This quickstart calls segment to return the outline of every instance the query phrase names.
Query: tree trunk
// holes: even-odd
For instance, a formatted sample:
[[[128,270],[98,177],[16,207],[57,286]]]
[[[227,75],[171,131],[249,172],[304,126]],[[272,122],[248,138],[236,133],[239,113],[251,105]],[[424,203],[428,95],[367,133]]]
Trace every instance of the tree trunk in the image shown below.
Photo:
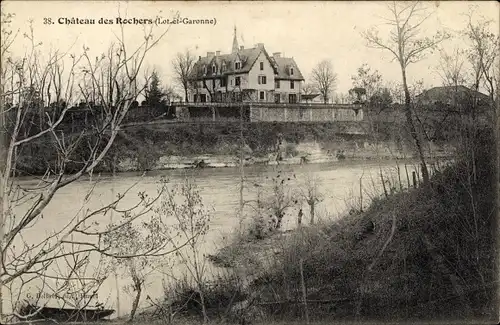
[[[314,224],[315,220],[315,204],[313,203],[311,204],[310,205],[310,224]]]
[[[410,93],[408,88],[405,67],[401,66],[402,71],[403,85],[405,97],[405,114],[408,126],[410,129],[410,133],[415,142],[416,147],[417,151],[421,164],[421,168],[424,186],[429,183],[429,175],[428,170],[423,151],[420,136],[417,131],[414,123],[413,118]]]
[[[203,320],[203,324],[206,324],[209,320],[207,313],[205,302],[205,299],[202,287],[200,286],[199,285],[200,303],[202,308]]]
[[[129,322],[132,322],[135,316],[137,310],[141,295],[142,291],[142,287],[140,279],[136,277],[135,276],[133,280],[134,284],[134,288],[136,292],[136,295],[132,305],[132,307],[130,315]]]
[[[187,103],[189,102],[188,95],[188,86],[186,85],[184,85],[185,101]]]

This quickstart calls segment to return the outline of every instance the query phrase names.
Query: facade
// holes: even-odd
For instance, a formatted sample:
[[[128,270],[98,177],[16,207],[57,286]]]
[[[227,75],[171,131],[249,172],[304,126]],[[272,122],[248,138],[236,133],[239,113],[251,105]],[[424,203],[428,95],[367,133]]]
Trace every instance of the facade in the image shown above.
[[[189,79],[191,86],[188,96],[190,102],[200,103],[213,102],[251,102],[274,103],[299,103],[301,92],[302,83],[304,79],[294,59],[282,57],[280,53],[274,53],[270,56],[262,43],[257,44],[252,48],[246,48],[238,46],[235,30],[231,54],[221,54],[220,51],[207,53],[205,57],[200,57],[194,66]]]

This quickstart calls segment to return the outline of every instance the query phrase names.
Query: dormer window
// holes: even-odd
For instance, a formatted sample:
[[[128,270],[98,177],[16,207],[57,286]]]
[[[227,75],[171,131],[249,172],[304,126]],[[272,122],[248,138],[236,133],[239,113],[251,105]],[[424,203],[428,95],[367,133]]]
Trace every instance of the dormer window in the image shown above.
[[[205,65],[203,68],[203,72],[206,76],[207,72],[207,68]]]
[[[237,70],[241,69],[241,62],[237,61],[239,62],[235,62],[235,70]]]
[[[214,63],[212,66],[212,74],[216,74],[217,68],[216,70],[216,66]]]
[[[222,66],[221,70],[223,70],[220,72],[224,72],[226,69],[226,63],[224,62],[223,61]]]
[[[290,69],[290,75],[294,75],[294,70],[292,66]]]

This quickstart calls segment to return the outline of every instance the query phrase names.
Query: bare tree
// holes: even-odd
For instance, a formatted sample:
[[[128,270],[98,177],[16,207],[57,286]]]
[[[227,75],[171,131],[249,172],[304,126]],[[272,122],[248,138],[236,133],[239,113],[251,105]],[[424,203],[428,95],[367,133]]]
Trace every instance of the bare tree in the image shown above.
[[[304,201],[308,204],[310,213],[310,224],[315,224],[315,211],[317,204],[323,200],[323,195],[319,191],[319,179],[310,174],[307,174],[303,184],[300,189],[300,193]]]
[[[310,95],[316,93],[317,91],[316,87],[311,83],[307,83],[303,85],[302,89],[302,93],[306,95]]]
[[[313,99],[314,98],[312,98],[307,95],[313,95],[317,94],[317,90],[315,86],[311,83],[307,83],[303,85],[301,89],[302,95],[305,95],[309,97],[306,98],[306,102]]]
[[[290,189],[290,177],[287,177],[285,173],[282,172],[282,170],[278,169],[275,177],[272,178],[272,185],[267,195],[267,201],[266,205],[272,213],[273,217],[273,225],[275,229],[281,229],[283,219],[287,211],[291,208],[297,203],[297,199],[295,194]]]
[[[201,241],[209,229],[210,218],[213,212],[205,207],[197,186],[193,179],[186,178],[178,187],[169,191],[165,192],[156,211],[157,218],[150,226],[151,230],[166,234],[178,232],[178,236],[174,237],[170,235],[164,238],[176,250],[176,255],[185,266],[196,286],[198,293],[199,303],[202,309],[203,319],[203,324],[208,321],[205,298],[206,282],[206,266],[205,253],[202,252]],[[174,219],[175,223],[166,223],[162,216],[170,216]],[[179,241],[185,243],[181,245]],[[182,249],[185,245],[186,250]]]
[[[444,86],[450,86],[457,87],[467,82],[465,67],[466,60],[465,55],[465,51],[459,48],[455,48],[451,53],[447,53],[444,49],[440,51],[440,59],[438,68],[437,72],[440,76]]]
[[[351,102],[351,96],[347,93],[337,93],[333,96],[333,100],[335,104],[347,104]]]
[[[190,86],[189,77],[196,61],[195,55],[194,57],[188,49],[183,53],[179,52],[176,56],[172,63],[175,75],[175,78],[179,85],[183,87],[185,97],[185,101],[188,102],[188,93]]]
[[[366,94],[367,101],[376,93],[382,88],[382,77],[378,71],[379,70],[372,71],[370,67],[365,63],[357,70],[357,74],[352,76],[351,78],[353,82],[353,86],[358,88],[362,88],[366,90]]]
[[[407,68],[410,64],[415,63],[424,58],[425,54],[436,47],[439,43],[448,38],[448,33],[438,32],[430,38],[422,36],[420,29],[422,25],[430,16],[419,2],[393,2],[387,5],[391,17],[385,19],[387,24],[392,27],[388,38],[385,40],[380,37],[377,29],[371,29],[366,31],[361,35],[367,40],[367,46],[373,48],[387,51],[392,54],[399,64],[401,70],[403,87],[405,98],[405,114],[410,133],[415,142],[417,153],[421,162],[422,176],[425,185],[429,182],[429,174],[423,149],[421,136],[417,131],[413,118],[411,95],[408,88],[407,79]]]
[[[84,46],[81,55],[75,55],[63,50],[53,51],[42,57],[42,43],[36,41],[32,24],[25,36],[29,48],[20,58],[11,52],[11,45],[17,40],[7,24],[2,24],[2,35],[10,36],[1,40],[2,63],[1,68],[1,106],[2,157],[0,161],[0,288],[15,287],[21,292],[26,283],[37,278],[46,279],[58,277],[49,273],[57,260],[90,252],[111,255],[110,248],[103,243],[101,236],[109,230],[100,228],[92,221],[113,210],[123,213],[127,216],[111,228],[119,227],[147,213],[156,199],[140,193],[138,203],[130,208],[119,205],[125,194],[120,195],[110,203],[93,211],[84,209],[72,216],[58,229],[54,229],[46,237],[30,239],[26,232],[43,224],[44,211],[59,190],[74,182],[84,175],[92,175],[93,170],[102,163],[120,130],[120,126],[140,92],[137,77],[149,52],[164,36],[168,28],[153,38],[153,27],[144,29],[144,37],[131,49],[125,42],[125,32],[123,26],[118,34],[116,43],[111,45],[106,53],[96,57],[92,55],[89,48]],[[48,159],[45,174],[38,179],[38,183],[28,185],[21,183],[14,177],[18,175],[20,157],[42,142],[50,144],[54,159]],[[68,132],[69,121],[75,110],[93,116],[76,133]],[[83,204],[88,203],[93,191],[93,187],[85,197]],[[6,15],[1,20],[7,22],[13,17]],[[0,304],[0,315],[4,315],[2,302]],[[73,174],[66,173],[71,165]],[[154,249],[140,254],[154,253]],[[74,251],[67,248],[76,244]],[[3,290],[0,290],[0,303],[2,299]]]
[[[332,93],[336,89],[337,75],[333,70],[333,66],[330,60],[323,60],[313,69],[312,74],[312,80],[315,87],[320,93],[322,97],[324,103],[328,102]]]
[[[492,110],[496,109],[498,102],[499,62],[499,53],[500,41],[499,36],[491,31],[493,22],[482,17],[479,22],[474,22],[474,12],[467,14],[468,20],[467,28],[463,32],[471,46],[467,50],[468,59],[473,68],[474,90],[478,91],[480,86],[484,86],[487,90],[490,98]]]

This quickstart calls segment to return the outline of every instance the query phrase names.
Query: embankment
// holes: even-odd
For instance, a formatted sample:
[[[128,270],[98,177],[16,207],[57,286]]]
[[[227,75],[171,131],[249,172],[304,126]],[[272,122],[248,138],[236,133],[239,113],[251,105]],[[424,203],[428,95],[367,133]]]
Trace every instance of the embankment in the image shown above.
[[[222,249],[213,261],[225,260],[227,253],[235,254],[232,265],[244,265],[244,260],[265,248],[271,256],[257,264],[261,265],[267,261],[267,265],[247,289],[249,298],[237,304],[245,309],[237,315],[255,314],[255,310],[267,320],[281,320],[304,319],[307,310],[310,319],[318,320],[385,321],[433,321],[491,323],[498,321],[498,264],[497,235],[498,229],[496,197],[497,190],[496,175],[497,157],[491,133],[483,131],[458,155],[456,163],[434,174],[429,185],[374,199],[367,211],[358,211],[337,222],[301,228],[284,239],[268,242],[266,246],[260,241],[240,244],[230,249]],[[259,270],[254,264],[249,270]]]
[[[125,128],[120,132],[105,159],[94,171],[98,172],[123,171],[143,171],[176,168],[211,167],[231,167],[239,164],[242,150],[245,164],[293,164],[335,161],[345,159],[379,159],[412,158],[413,154],[412,141],[402,128],[393,123],[380,124],[375,132],[370,132],[365,123],[339,122],[319,123],[247,123],[242,125],[228,122],[208,124],[200,123],[170,123],[141,125]],[[18,162],[18,169],[20,174],[43,174],[49,166],[53,168],[57,166],[58,156],[54,142],[49,136],[22,148]],[[89,155],[89,146],[84,139],[73,152],[67,163],[67,172],[78,170]],[[447,156],[454,151],[452,143],[442,141],[427,145],[432,157]]]

